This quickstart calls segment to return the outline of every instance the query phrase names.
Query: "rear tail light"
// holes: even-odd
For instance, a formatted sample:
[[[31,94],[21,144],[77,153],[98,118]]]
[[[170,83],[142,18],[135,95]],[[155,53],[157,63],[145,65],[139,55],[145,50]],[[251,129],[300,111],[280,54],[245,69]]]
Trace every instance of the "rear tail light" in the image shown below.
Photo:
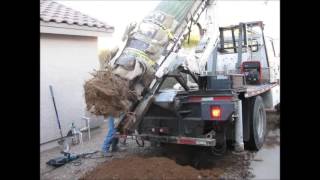
[[[177,142],[179,144],[187,144],[192,145],[196,144],[196,140],[191,138],[179,138]]]
[[[210,112],[211,118],[216,120],[220,120],[221,118],[222,108],[221,110],[220,106],[211,106]]]
[[[192,145],[205,145],[205,146],[209,144],[209,142],[208,142],[204,139],[198,139],[183,137],[177,139],[177,144],[181,144]]]

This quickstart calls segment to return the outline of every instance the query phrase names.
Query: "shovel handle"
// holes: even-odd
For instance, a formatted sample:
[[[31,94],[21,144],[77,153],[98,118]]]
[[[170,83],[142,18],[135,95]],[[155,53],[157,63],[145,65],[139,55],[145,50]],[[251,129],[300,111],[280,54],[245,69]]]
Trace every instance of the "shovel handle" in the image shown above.
[[[61,137],[63,137],[62,133],[61,128],[60,122],[57,110],[55,101],[54,96],[53,90],[51,85],[49,85],[49,87],[51,95],[53,102],[54,107],[56,116],[57,117],[57,121],[60,132]]]

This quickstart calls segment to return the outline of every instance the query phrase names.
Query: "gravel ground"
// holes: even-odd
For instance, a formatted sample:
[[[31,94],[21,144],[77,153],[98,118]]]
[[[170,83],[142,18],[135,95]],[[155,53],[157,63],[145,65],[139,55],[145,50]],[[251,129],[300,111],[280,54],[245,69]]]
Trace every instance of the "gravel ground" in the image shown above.
[[[230,150],[223,156],[219,157],[209,155],[207,150],[196,147],[188,146],[184,146],[183,151],[174,145],[163,148],[159,148],[151,147],[147,141],[144,147],[138,147],[133,139],[127,139],[126,151],[114,153],[112,158],[102,158],[97,155],[93,155],[92,159],[81,159],[81,164],[77,166],[71,163],[55,169],[44,164],[50,159],[61,155],[58,148],[41,153],[41,179],[251,179],[255,177],[255,173],[259,173],[254,166],[250,165],[253,160],[262,164],[266,164],[264,160],[255,159],[256,153],[247,151],[237,155]],[[99,150],[102,142],[107,131],[106,123],[101,127],[91,132],[92,136],[92,141],[85,141],[83,145],[71,146],[71,152],[79,153]],[[279,133],[279,114],[275,113],[268,113],[268,126],[270,131],[268,134],[264,148],[269,148],[279,147],[280,138]]]

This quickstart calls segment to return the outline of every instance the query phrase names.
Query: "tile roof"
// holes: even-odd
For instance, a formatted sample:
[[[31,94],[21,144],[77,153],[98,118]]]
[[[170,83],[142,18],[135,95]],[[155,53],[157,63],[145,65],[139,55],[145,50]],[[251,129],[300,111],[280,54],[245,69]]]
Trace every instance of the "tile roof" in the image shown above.
[[[40,21],[45,22],[52,22],[60,24],[75,25],[82,27],[97,29],[106,31],[111,29],[112,30],[115,28],[94,18],[92,18],[80,12],[67,7],[51,0],[41,0],[40,3]]]

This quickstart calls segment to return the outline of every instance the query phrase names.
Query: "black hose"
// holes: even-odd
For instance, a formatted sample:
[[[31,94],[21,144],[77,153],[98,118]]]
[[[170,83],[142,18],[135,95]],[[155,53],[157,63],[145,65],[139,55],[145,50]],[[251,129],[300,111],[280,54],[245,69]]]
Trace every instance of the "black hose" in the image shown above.
[[[98,156],[94,157],[92,156],[98,152],[100,151],[95,151],[93,152],[88,153],[84,153],[77,155],[80,157],[76,160],[72,161],[72,164],[75,166],[80,166],[82,163],[82,161],[80,160],[85,159],[94,159],[105,158],[102,156]]]

